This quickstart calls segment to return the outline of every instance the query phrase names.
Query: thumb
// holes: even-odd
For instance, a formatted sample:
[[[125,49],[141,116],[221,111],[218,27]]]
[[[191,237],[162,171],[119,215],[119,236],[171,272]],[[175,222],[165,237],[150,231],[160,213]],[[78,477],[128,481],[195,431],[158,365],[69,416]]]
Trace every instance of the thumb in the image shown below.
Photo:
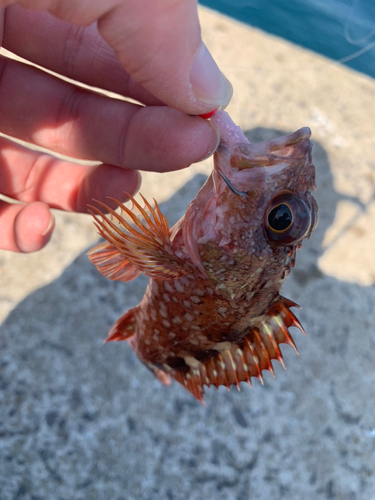
[[[0,8],[17,2],[24,7],[37,10],[47,10],[57,17],[75,24],[86,26],[97,21],[99,31],[103,37],[116,52],[117,57],[131,77],[147,90],[166,104],[187,114],[204,114],[220,106],[226,106],[231,98],[232,90],[231,85],[222,74],[208,50],[202,42],[197,7],[197,0],[78,0],[13,0],[0,0]]]
[[[119,60],[133,79],[169,106],[189,114],[202,114],[221,106],[227,106],[232,94],[232,87],[220,70],[201,39],[201,35],[196,0],[145,0],[129,1],[125,0],[98,20],[98,30],[115,51]]]

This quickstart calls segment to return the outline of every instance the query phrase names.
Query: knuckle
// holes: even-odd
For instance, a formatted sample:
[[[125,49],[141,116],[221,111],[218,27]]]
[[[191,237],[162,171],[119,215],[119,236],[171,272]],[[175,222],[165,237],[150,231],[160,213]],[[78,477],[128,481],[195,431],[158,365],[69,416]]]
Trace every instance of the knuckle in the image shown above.
[[[85,27],[71,25],[67,32],[63,50],[63,60],[64,74],[69,77],[74,78],[75,74],[80,64],[80,57],[84,41]]]

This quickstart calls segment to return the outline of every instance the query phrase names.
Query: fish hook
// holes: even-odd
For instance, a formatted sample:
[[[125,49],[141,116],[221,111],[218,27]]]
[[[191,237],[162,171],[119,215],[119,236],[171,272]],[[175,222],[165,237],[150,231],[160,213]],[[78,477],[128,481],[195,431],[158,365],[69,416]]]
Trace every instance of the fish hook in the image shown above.
[[[240,191],[239,191],[233,187],[228,178],[222,173],[220,169],[217,169],[219,173],[229,188],[236,194],[240,196],[246,196],[247,194],[246,192]]]

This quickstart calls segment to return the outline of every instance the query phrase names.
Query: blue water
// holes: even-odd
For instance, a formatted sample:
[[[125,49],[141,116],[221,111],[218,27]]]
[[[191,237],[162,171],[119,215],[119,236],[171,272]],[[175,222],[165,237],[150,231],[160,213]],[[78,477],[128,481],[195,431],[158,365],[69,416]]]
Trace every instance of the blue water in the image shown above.
[[[202,4],[226,14],[243,22],[284,38],[315,51],[369,75],[375,78],[375,0],[198,0]]]

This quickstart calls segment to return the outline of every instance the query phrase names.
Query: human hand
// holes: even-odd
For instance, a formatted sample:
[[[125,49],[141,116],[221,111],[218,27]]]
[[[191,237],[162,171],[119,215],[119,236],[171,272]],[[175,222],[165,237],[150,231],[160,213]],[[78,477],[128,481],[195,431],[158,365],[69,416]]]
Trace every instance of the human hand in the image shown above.
[[[0,248],[24,252],[37,251],[47,243],[53,231],[54,220],[49,208],[86,212],[86,205],[94,199],[103,200],[107,194],[124,201],[124,191],[134,194],[141,183],[137,170],[167,171],[181,169],[210,155],[217,148],[218,136],[208,121],[193,115],[203,114],[229,102],[231,95],[230,85],[222,75],[201,40],[196,0],[22,0],[22,6],[33,10],[25,10],[11,0],[0,0],[0,44],[13,53],[44,68],[85,84],[135,99],[145,106],[107,97],[97,92],[83,89],[34,67],[0,56],[0,132],[73,158],[98,161],[103,164],[95,167],[87,167],[24,148],[0,136],[0,192],[25,204],[10,204],[0,200]]]

